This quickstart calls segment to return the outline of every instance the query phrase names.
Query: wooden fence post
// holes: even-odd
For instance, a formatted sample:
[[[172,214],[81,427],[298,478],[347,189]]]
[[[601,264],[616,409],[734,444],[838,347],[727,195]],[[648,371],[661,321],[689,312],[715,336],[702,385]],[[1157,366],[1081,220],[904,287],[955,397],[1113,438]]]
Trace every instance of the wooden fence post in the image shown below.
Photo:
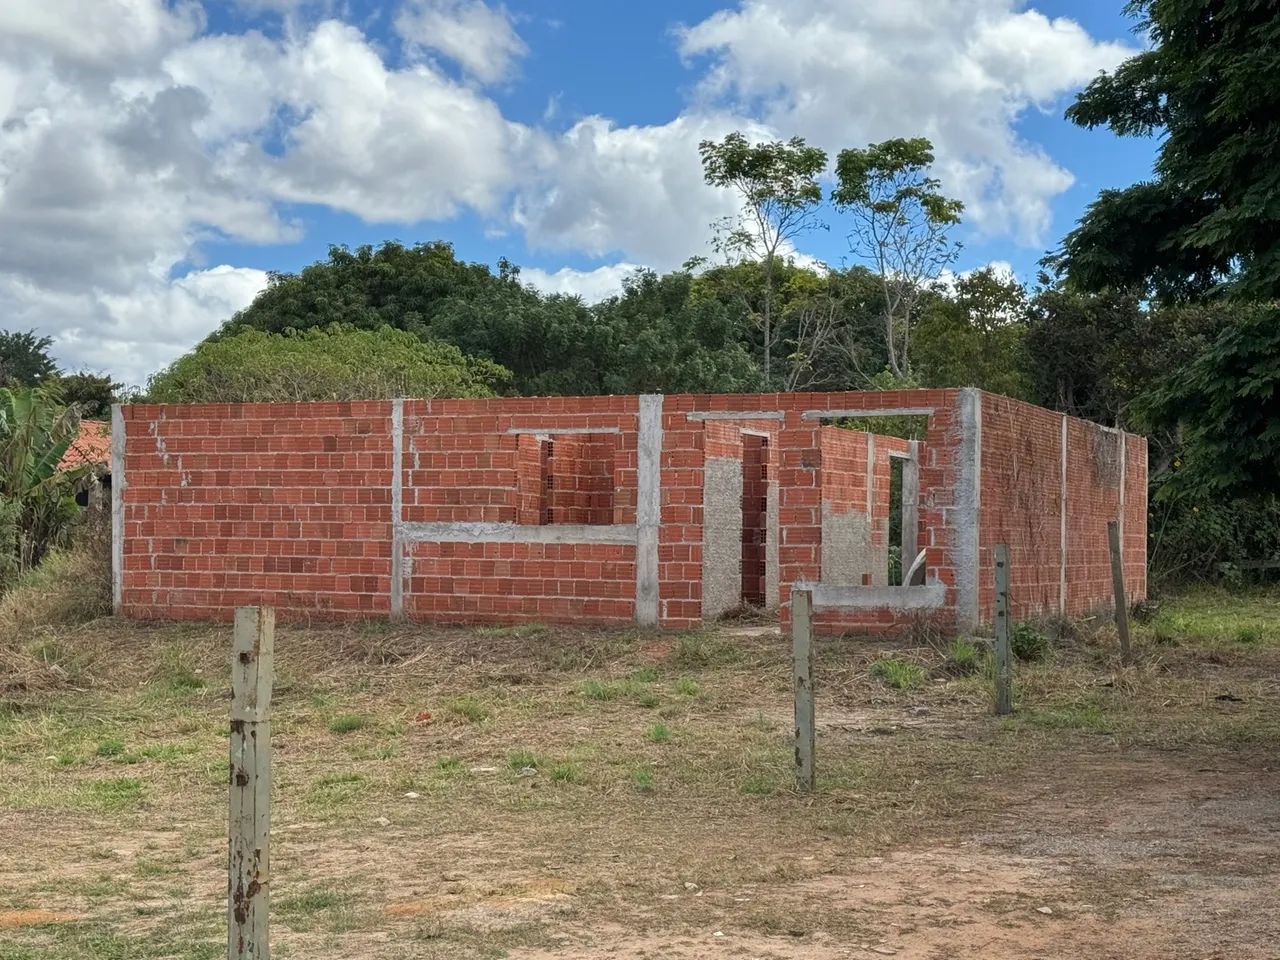
[[[1118,521],[1108,521],[1108,536],[1111,564],[1116,625],[1118,634],[1122,662],[1127,665],[1132,662],[1130,642],[1127,601],[1125,591],[1123,566]]]
[[[230,714],[230,768],[228,900],[228,960],[269,960],[269,830],[270,826],[271,750],[270,703],[273,674],[274,609],[267,607],[240,607],[235,613],[232,666],[232,702]]]
[[[1011,668],[1012,653],[1011,648],[1009,594],[1009,555],[1007,546],[1002,544],[995,547],[995,671],[996,697],[995,712],[999,717],[1012,713]]]
[[[804,792],[812,792],[815,784],[814,760],[816,737],[812,676],[813,660],[812,635],[812,593],[808,590],[793,588],[791,597],[795,726],[795,759],[797,788]]]

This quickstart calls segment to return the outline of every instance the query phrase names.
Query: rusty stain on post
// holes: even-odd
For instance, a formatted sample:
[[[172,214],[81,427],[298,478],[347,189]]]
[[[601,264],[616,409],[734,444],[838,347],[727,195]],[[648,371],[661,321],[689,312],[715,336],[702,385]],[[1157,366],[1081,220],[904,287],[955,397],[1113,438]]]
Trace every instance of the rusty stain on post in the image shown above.
[[[232,702],[230,716],[229,833],[228,874],[228,960],[269,960],[268,914],[269,910],[270,748],[270,704],[273,669],[274,609],[244,606],[237,610],[234,625],[232,667]]]

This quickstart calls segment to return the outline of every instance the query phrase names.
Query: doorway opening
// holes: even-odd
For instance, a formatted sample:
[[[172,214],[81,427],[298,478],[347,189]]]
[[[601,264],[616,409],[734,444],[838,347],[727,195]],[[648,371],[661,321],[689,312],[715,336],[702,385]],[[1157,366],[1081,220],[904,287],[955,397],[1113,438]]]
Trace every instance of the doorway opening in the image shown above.
[[[742,583],[741,594],[742,603],[762,610],[766,605],[766,566],[767,520],[769,484],[769,437],[743,433],[742,555],[741,560]]]

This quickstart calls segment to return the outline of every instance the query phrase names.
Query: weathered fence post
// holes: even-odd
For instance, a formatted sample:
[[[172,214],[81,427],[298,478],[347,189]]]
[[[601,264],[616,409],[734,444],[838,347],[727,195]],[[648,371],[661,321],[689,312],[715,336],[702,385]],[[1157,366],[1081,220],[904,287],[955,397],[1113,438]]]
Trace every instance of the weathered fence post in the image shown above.
[[[244,607],[237,609],[234,622],[230,726],[229,878],[228,893],[228,960],[269,960],[269,851],[271,760],[270,704],[273,668],[274,609],[267,607]]]
[[[995,672],[996,697],[995,711],[1000,717],[1012,713],[1011,668],[1012,656],[1010,630],[1009,581],[1009,555],[1007,546],[1002,544],[995,547]]]
[[[794,696],[795,708],[795,758],[797,788],[804,792],[812,792],[815,783],[814,760],[816,737],[812,675],[813,659],[812,636],[812,593],[808,590],[793,588],[791,609],[792,619]]]
[[[1108,536],[1111,564],[1115,610],[1115,619],[1119,641],[1122,663],[1127,664],[1132,663],[1131,654],[1127,603],[1125,591],[1123,565],[1118,521],[1108,521]]]

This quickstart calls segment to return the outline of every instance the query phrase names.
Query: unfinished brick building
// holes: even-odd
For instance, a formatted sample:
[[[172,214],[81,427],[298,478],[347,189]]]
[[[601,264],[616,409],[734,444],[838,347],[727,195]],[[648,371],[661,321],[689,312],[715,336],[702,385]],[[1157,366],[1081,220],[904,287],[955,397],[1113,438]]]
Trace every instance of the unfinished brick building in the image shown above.
[[[1107,606],[1111,598],[1106,522],[1119,520],[1130,596],[1146,595],[1146,443],[1137,437],[971,388],[884,392],[399,401],[283,404],[125,406],[113,415],[114,585],[117,612],[137,618],[228,618],[238,604],[271,603],[286,617],[397,618],[442,622],[594,621],[690,628],[745,603],[785,611],[792,584],[817,583],[855,587],[857,608],[821,614],[819,626],[893,629],[923,615],[961,631],[989,622],[993,613],[992,547],[1001,541],[1011,547],[1013,614],[1078,613]],[[924,430],[912,441],[851,428],[872,426],[913,418]],[[891,570],[892,545],[912,583],[900,586]]]

